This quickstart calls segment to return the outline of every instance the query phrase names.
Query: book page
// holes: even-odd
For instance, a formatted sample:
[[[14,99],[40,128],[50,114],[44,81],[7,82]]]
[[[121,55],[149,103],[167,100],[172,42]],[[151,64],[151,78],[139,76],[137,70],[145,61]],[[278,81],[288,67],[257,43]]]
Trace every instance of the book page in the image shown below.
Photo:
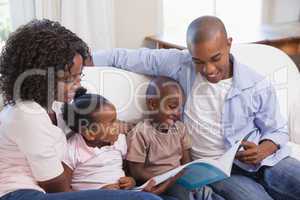
[[[185,170],[184,175],[178,179],[178,182],[183,184],[186,187],[191,189],[191,187],[199,187],[225,178],[230,176],[231,170],[236,153],[240,145],[241,141],[239,141],[230,148],[223,156],[218,159],[198,159],[174,169],[160,175],[156,176],[152,178],[157,185],[163,182],[179,173],[180,171]],[[141,186],[134,188],[134,190],[142,190],[148,184],[150,180]]]

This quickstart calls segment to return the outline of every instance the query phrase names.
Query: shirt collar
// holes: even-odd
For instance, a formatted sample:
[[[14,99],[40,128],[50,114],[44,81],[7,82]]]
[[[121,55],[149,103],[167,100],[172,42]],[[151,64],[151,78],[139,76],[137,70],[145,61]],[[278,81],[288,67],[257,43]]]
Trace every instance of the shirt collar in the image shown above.
[[[231,98],[241,93],[241,91],[255,86],[256,83],[262,80],[263,80],[263,76],[260,75],[251,69],[247,66],[238,62],[238,60],[232,55],[230,55],[230,58],[233,64],[233,83],[232,88],[229,92],[227,99]]]

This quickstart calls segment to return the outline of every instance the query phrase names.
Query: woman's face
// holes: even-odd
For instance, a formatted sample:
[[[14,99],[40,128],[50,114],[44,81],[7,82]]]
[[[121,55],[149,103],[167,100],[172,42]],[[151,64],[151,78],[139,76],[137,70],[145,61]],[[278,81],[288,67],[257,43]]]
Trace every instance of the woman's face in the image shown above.
[[[73,64],[71,67],[69,72],[64,72],[62,80],[60,80],[58,81],[57,90],[58,91],[57,100],[61,102],[70,102],[73,98],[75,94],[76,89],[81,86],[80,85],[81,78],[83,63],[83,59],[81,55],[80,54],[76,54],[73,59]]]

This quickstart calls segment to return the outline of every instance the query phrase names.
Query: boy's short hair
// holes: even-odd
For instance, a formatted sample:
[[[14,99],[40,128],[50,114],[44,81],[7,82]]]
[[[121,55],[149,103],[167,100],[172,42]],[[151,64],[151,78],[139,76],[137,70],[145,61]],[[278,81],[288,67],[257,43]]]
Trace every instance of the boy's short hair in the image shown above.
[[[180,89],[182,93],[183,97],[184,96],[184,92],[183,89],[179,83],[179,82],[169,77],[163,76],[159,76],[154,78],[150,81],[150,82],[147,88],[146,93],[146,100],[156,98],[160,99],[161,97],[161,93],[163,88],[167,86],[174,86]]]

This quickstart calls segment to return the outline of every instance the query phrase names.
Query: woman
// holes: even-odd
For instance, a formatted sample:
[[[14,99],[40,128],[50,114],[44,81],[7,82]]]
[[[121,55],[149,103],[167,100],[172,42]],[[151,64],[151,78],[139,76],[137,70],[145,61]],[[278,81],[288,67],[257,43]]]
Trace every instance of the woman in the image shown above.
[[[61,160],[66,147],[66,138],[62,131],[52,124],[47,112],[49,111],[54,100],[66,102],[72,100],[76,90],[80,84],[83,61],[89,57],[88,47],[81,39],[58,23],[47,20],[34,20],[12,33],[3,49],[0,59],[0,89],[3,94],[6,105],[0,115],[0,200],[36,200],[41,199],[50,200],[63,199],[81,200],[102,199],[100,200],[136,199],[159,200],[160,198],[150,193],[115,190],[91,190],[79,192],[72,192],[70,185],[66,178]]]

